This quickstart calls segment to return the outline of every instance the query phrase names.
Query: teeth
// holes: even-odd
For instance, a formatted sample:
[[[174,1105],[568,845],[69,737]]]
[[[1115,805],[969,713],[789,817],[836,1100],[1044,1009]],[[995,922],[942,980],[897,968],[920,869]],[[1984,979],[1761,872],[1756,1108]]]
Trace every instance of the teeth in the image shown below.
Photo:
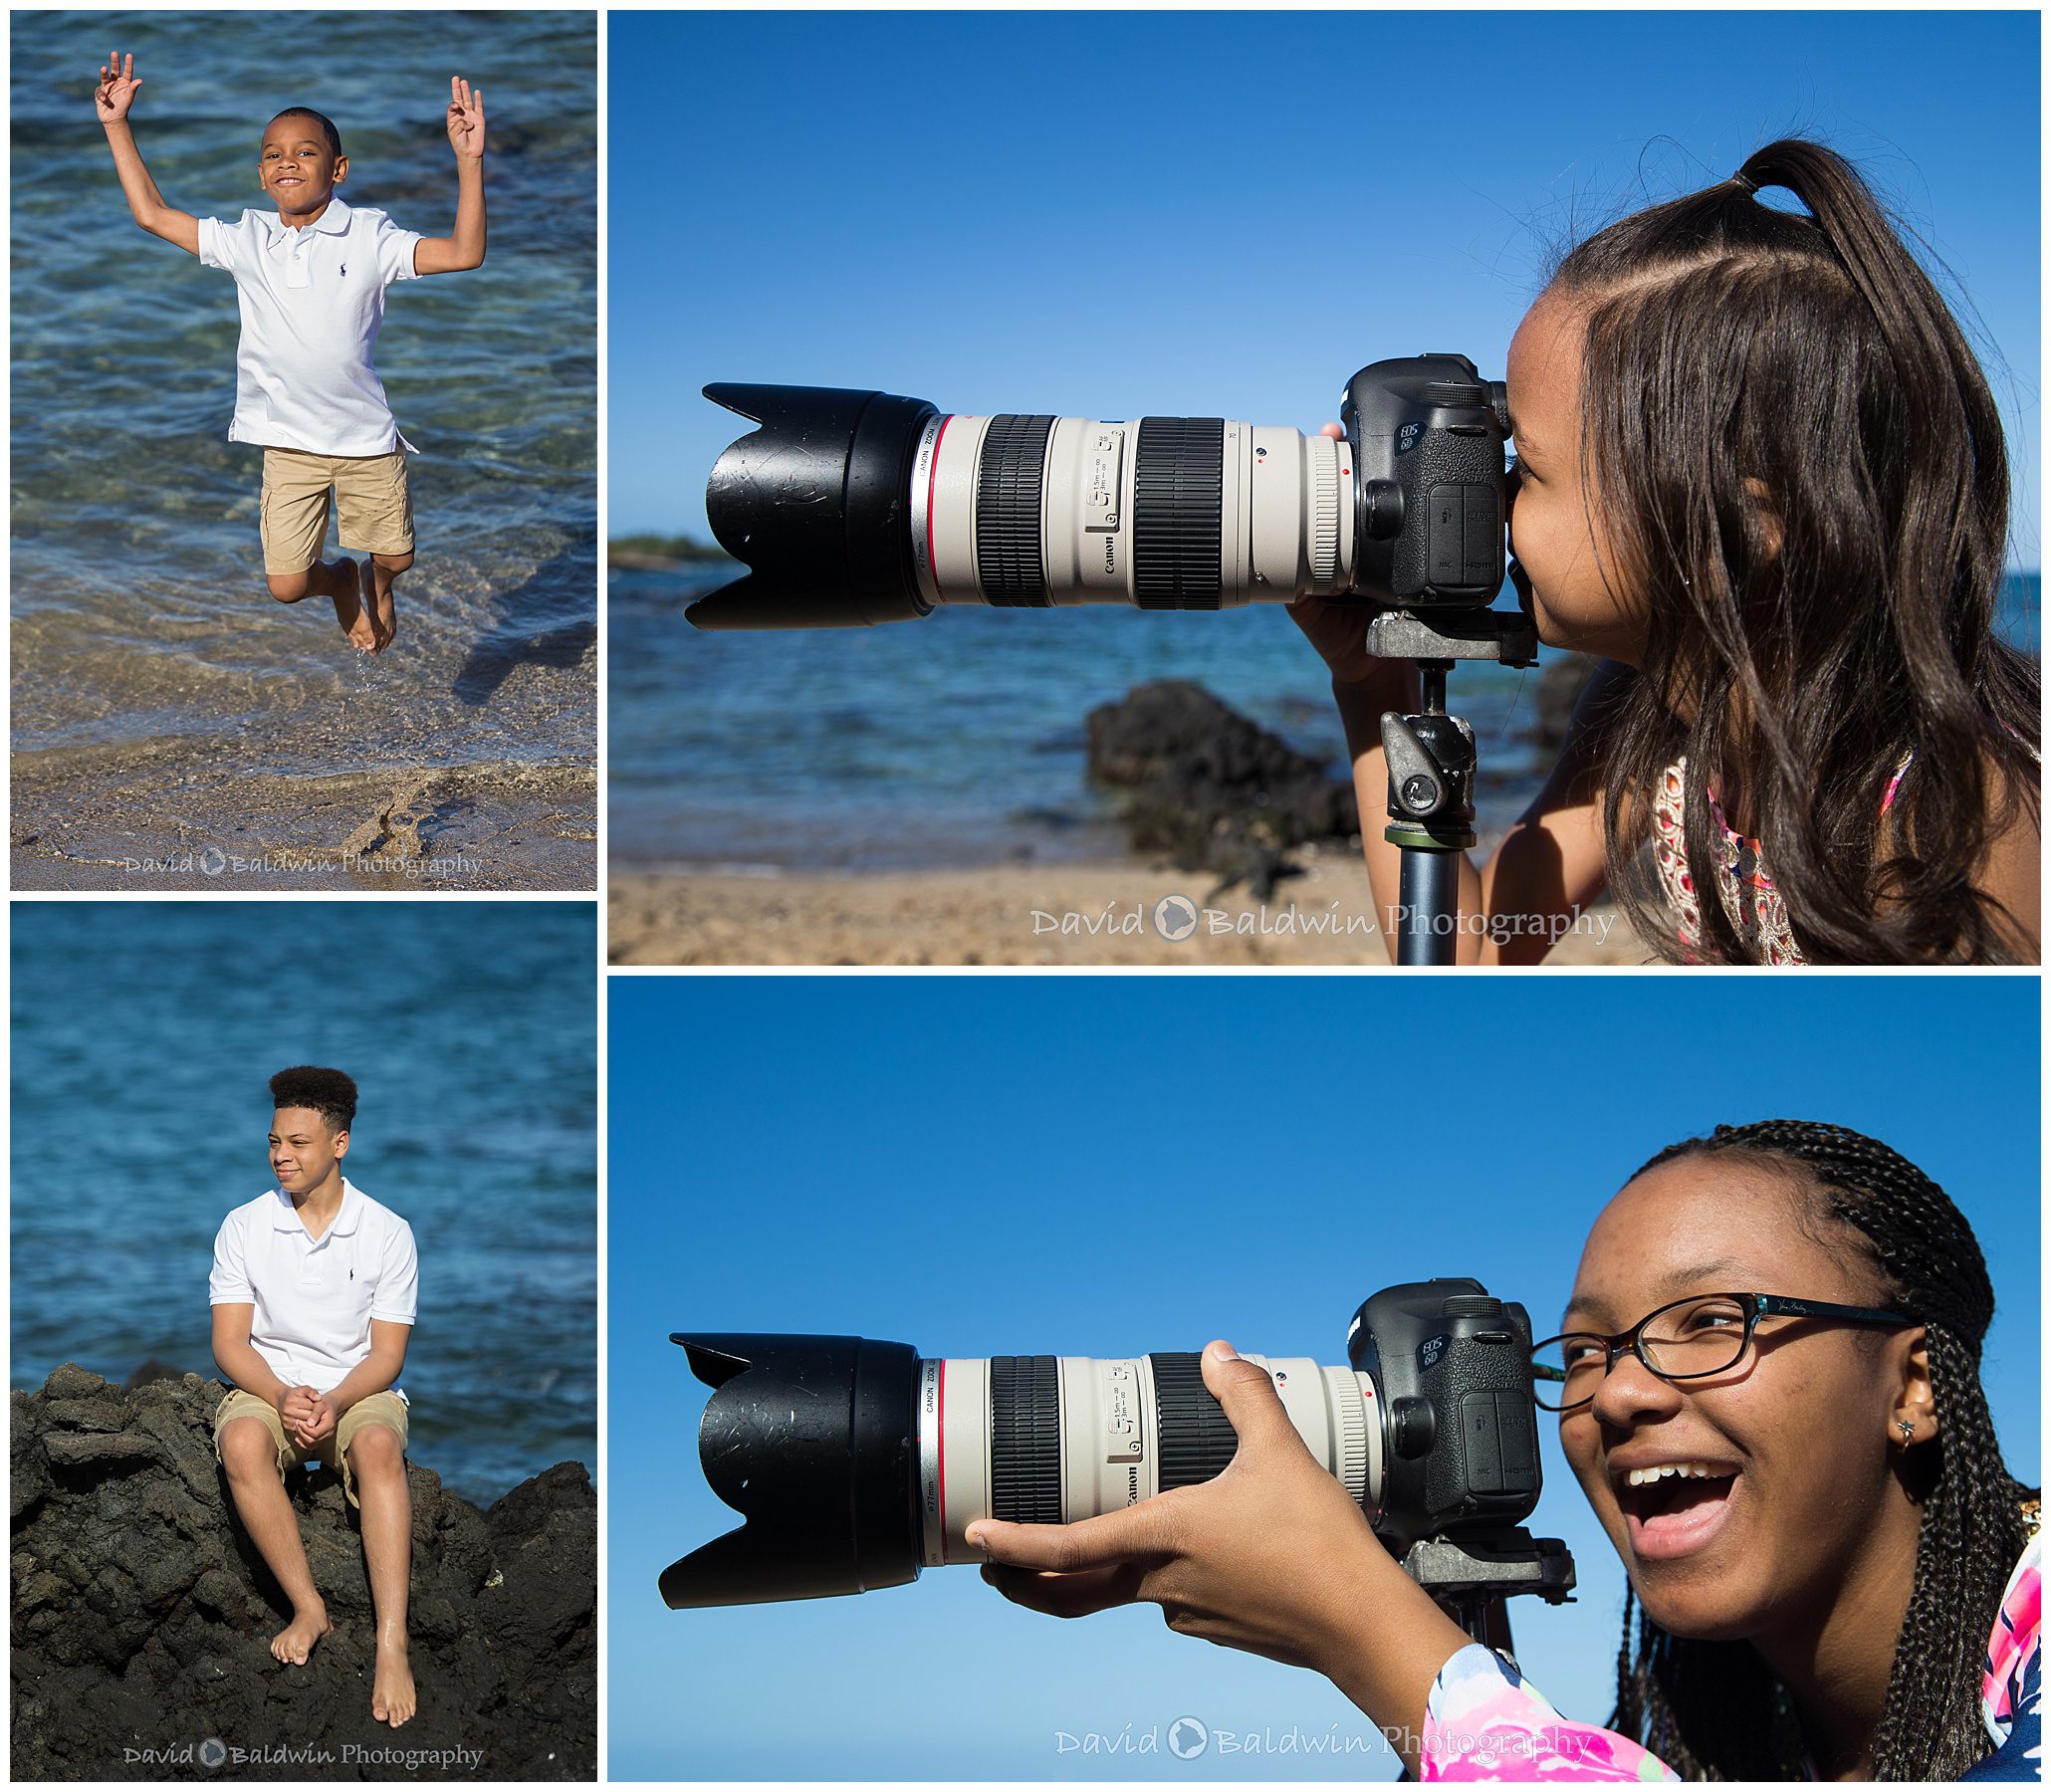
[[[1639,1486],[1653,1484],[1667,1476],[1678,1475],[1688,1478],[1719,1478],[1721,1473],[1703,1462],[1677,1462],[1632,1469],[1627,1475],[1628,1485]]]

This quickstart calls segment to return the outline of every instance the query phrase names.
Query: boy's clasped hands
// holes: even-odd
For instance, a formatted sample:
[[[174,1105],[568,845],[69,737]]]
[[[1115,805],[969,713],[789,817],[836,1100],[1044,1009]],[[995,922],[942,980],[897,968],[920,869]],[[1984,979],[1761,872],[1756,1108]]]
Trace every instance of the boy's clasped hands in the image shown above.
[[[280,1413],[289,1436],[301,1451],[310,1452],[334,1437],[340,1419],[328,1398],[307,1384],[287,1391],[280,1403]]]

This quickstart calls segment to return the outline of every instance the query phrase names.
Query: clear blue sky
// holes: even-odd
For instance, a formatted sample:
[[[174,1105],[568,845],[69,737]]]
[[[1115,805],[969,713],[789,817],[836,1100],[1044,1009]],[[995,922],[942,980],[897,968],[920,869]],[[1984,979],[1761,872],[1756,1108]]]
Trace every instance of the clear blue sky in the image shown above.
[[[666,1334],[684,1328],[851,1333],[908,1342],[927,1355],[1137,1354],[1228,1336],[1243,1349],[1342,1362],[1344,1325],[1366,1294],[1395,1281],[1466,1272],[1548,1318],[1563,1306],[1587,1224],[1610,1194],[1656,1149],[1718,1123],[1778,1115],[1838,1121],[1884,1137],[1943,1184],[1971,1220],[1993,1267],[1999,1306],[1984,1362],[1996,1423],[2014,1472],[2039,1475],[2039,981],[2033,977],[1680,977],[1614,978],[615,978],[610,985],[609,1559],[610,1767],[617,1777],[1267,1777],[1305,1770],[1301,1759],[1061,1756],[1056,1732],[1118,1734],[1194,1713],[1215,1729],[1365,1736],[1365,1721],[1324,1680],[1170,1634],[1152,1607],[1065,1625],[1011,1607],[965,1568],[859,1598],[672,1614],[655,1591],[661,1567],[735,1521],[702,1481],[694,1439],[705,1393]],[[1580,1604],[1515,1612],[1518,1653],[1531,1678],[1573,1716],[1607,1715],[1623,1575],[1544,1429],[1547,1488],[1534,1523],[1569,1542],[1582,1575]],[[1389,1777],[1384,1760],[1360,1754],[1322,1763],[1327,1777]]]
[[[1446,13],[1422,14],[615,13],[610,22],[610,532],[705,533],[703,481],[721,447],[747,427],[697,395],[709,379],[882,387],[965,412],[1219,414],[1315,430],[1355,367],[1387,355],[1458,348],[1496,374],[1554,244],[1645,203],[1723,178],[1757,145],[1789,130],[1817,134],[1857,160],[1954,271],[2008,371],[1989,365],[2016,455],[2017,565],[2039,564],[2039,22],[2035,13]]]

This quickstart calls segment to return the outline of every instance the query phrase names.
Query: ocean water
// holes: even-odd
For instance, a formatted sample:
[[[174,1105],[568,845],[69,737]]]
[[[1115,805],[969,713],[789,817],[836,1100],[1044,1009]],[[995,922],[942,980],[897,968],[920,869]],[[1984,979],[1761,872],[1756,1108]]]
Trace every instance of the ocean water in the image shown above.
[[[11,1386],[31,1390],[68,1359],[119,1383],[148,1357],[213,1376],[207,1291],[213,1239],[223,1215],[273,1186],[266,1154],[270,1073],[296,1062],[336,1063],[357,1079],[361,1103],[344,1168],[351,1181],[411,1223],[420,1256],[420,1309],[401,1383],[413,1403],[413,1456],[480,1503],[559,1460],[596,1465],[596,1098],[594,914],[589,902],[16,903],[12,912]]]
[[[1138,612],[1123,606],[1084,606],[1052,612],[951,606],[921,621],[850,630],[703,633],[684,621],[684,605],[741,569],[718,564],[664,572],[613,572],[608,581],[611,674],[609,781],[610,846],[613,864],[856,869],[1119,856],[1125,849],[1109,793],[1087,779],[1084,716],[1149,679],[1189,678],[1339,772],[1344,743],[1323,664],[1278,604],[1258,604],[1228,613]],[[1543,767],[1515,734],[1532,719],[1538,673],[1472,664],[1451,678],[1452,706],[1476,728],[1483,780],[1478,805],[1508,818],[1542,780]]]
[[[684,621],[685,604],[740,570],[719,562],[664,572],[615,571],[607,581],[611,664],[609,802],[612,863],[643,866],[860,869],[1119,855],[1124,849],[1109,795],[1086,778],[1083,717],[1151,678],[1193,678],[1302,751],[1343,768],[1343,741],[1324,666],[1278,604],[1257,604],[1230,613],[1137,612],[1115,605],[1048,612],[953,606],[921,621],[847,630],[704,634]],[[1534,720],[1539,671],[1467,663],[1451,676],[1451,706],[1475,727],[1479,751],[1478,814],[1484,834],[1506,828],[1540,786],[1552,761],[1525,737]],[[2009,633],[2035,649],[2039,583],[2035,574],[2009,581]]]
[[[106,884],[124,844],[221,838],[261,784],[267,844],[308,850],[338,846],[348,827],[313,801],[295,830],[293,792],[360,780],[359,806],[410,779],[466,793],[426,829],[447,850],[490,834],[494,788],[549,791],[557,820],[472,883],[565,889],[592,884],[596,693],[594,20],[574,13],[309,13],[294,17],[292,41],[320,53],[283,56],[275,21],[257,13],[39,13],[12,15],[12,674],[17,858],[41,884]],[[232,220],[260,200],[253,165],[261,125],[286,104],[311,104],[337,120],[351,164],[342,195],[431,235],[452,228],[457,178],[442,119],[452,73],[486,92],[489,258],[481,270],[393,285],[375,357],[412,459],[417,564],[399,580],[399,638],[373,663],[346,646],[327,599],[283,607],[266,594],[256,526],[261,450],[228,441],[239,317],[231,278],[138,230],[128,217],[91,96],[113,34],[144,78],[131,117],[147,165],[171,205]]]

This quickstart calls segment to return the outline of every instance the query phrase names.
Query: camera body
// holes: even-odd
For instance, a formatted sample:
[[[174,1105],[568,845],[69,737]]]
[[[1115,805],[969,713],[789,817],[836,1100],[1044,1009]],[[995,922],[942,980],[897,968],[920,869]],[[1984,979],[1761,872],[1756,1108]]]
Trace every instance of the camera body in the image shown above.
[[[1384,607],[1488,607],[1505,576],[1507,401],[1503,382],[1482,380],[1473,360],[1458,354],[1429,354],[1374,362],[1349,380],[1340,415],[1353,456],[1355,539],[1353,595]]]
[[[1507,406],[1502,382],[1483,380],[1466,355],[1432,354],[1374,362],[1352,376],[1341,403],[1344,441],[1215,417],[1143,417],[1132,423],[1026,414],[948,415],[926,401],[870,391],[749,384],[709,384],[705,395],[761,425],[723,452],[708,481],[707,514],[720,545],[752,571],[691,605],[688,618],[700,628],[753,629],[857,625],[921,617],[950,602],[1033,609],[1112,601],[1150,609],[1213,609],[1312,595],[1394,611],[1470,612],[1488,608],[1505,575]]]
[[[1529,1319],[1522,1304],[1497,1300],[1472,1278],[1445,1278],[1386,1288],[1361,1305],[1348,1329],[1348,1361],[1381,1389],[1387,1442],[1378,1532],[1405,1547],[1435,1534],[1517,1525],[1534,1509],[1541,1485],[1534,1400],[1531,1392]]]

